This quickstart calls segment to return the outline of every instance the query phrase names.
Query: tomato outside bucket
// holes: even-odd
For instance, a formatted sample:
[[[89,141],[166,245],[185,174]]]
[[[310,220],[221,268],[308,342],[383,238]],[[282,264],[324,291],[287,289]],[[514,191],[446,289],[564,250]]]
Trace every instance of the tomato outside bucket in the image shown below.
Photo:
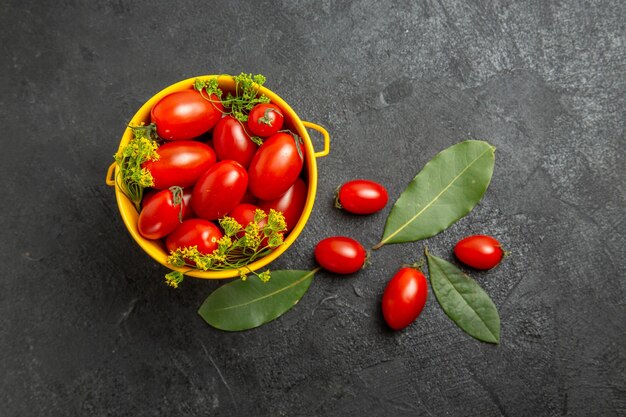
[[[280,97],[269,89],[261,86],[258,92],[270,98],[271,102],[279,107],[285,117],[285,125],[302,138],[304,149],[304,160],[303,174],[307,187],[306,201],[301,215],[294,228],[290,231],[283,244],[275,249],[269,254],[244,267],[247,270],[255,271],[266,266],[276,259],[289,248],[301,233],[312,212],[317,188],[317,167],[316,158],[325,156],[329,153],[330,145],[329,133],[322,127],[313,123],[302,121],[290,106]],[[157,262],[172,270],[179,271],[188,276],[205,279],[221,279],[239,276],[239,270],[235,269],[226,270],[204,271],[191,268],[177,268],[167,263],[168,254],[164,244],[160,241],[145,239],[138,231],[137,222],[139,214],[131,200],[124,194],[115,179],[119,169],[114,162],[108,169],[106,180],[107,185],[115,187],[115,194],[118,207],[123,221],[130,234],[140,247]],[[217,78],[221,89],[233,91],[236,87],[233,77],[226,75],[207,75],[190,78],[174,84],[157,93],[140,108],[129,123],[130,127],[150,123],[150,112],[153,106],[165,96],[174,92],[190,89],[198,79],[205,80]],[[322,151],[315,152],[307,128],[315,130],[323,136],[324,146]],[[128,127],[124,132],[119,146],[119,150],[126,146],[132,138],[132,130]]]

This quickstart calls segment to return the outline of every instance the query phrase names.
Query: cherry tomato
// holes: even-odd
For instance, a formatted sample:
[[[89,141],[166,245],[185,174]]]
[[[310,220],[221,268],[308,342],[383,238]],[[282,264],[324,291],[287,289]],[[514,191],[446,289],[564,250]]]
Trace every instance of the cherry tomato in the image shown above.
[[[172,189],[164,190],[159,191],[144,204],[138,218],[138,230],[141,235],[148,239],[159,239],[169,234],[180,224],[182,215],[181,210],[184,209],[184,200],[182,196],[182,189],[179,187],[172,187]]]
[[[423,309],[427,299],[428,291],[427,282],[423,273],[417,269],[406,267],[400,269],[389,282],[384,291],[382,299],[382,310],[384,318],[387,323],[392,329],[397,330],[405,328],[416,319]]]
[[[298,177],[302,169],[303,163],[303,155],[299,138],[287,133],[277,133],[269,138],[261,145],[251,161],[248,171],[250,191],[258,198],[264,200],[272,200],[282,195],[291,187]]]
[[[182,195],[184,203],[182,215],[182,219],[185,220],[194,217],[194,214],[190,204],[192,193],[192,188],[185,188]],[[148,202],[157,195],[161,190],[151,189],[145,193],[142,202],[142,207],[146,207],[144,206],[150,203]]]
[[[209,131],[218,121],[222,116],[223,107],[217,96],[213,95],[210,97],[214,102],[207,100],[196,90],[189,89],[169,94],[160,100],[151,110],[151,121],[157,125],[157,134],[162,138],[168,140],[188,140],[199,136]]]
[[[232,217],[244,228],[250,223],[254,221],[255,213],[259,207],[251,204],[244,204],[246,203],[237,205],[229,214],[229,216]],[[259,226],[263,227],[267,224],[267,220],[264,219],[259,222]],[[240,231],[236,235],[239,239],[245,235],[245,231]],[[267,238],[264,238],[261,244],[261,247],[267,246],[268,242]]]
[[[217,163],[211,167],[199,178],[194,187],[191,201],[192,209],[197,216],[209,220],[215,220],[227,214],[239,204],[246,191],[248,180],[248,176],[245,170],[238,162],[231,160],[226,160]]]
[[[306,201],[307,193],[307,187],[302,179],[298,178],[294,184],[281,196],[272,200],[260,200],[258,206],[268,214],[271,208],[282,213],[285,218],[288,231],[292,230],[295,226],[301,215]]]
[[[319,265],[328,271],[340,274],[350,274],[359,271],[363,266],[367,257],[366,251],[360,243],[353,239],[341,236],[336,236],[323,239],[317,245],[314,251],[315,258]]]
[[[178,248],[197,246],[198,251],[203,254],[211,254],[218,246],[217,241],[222,237],[222,233],[218,227],[212,222],[207,220],[194,218],[194,219],[185,220],[183,223],[179,224],[177,228],[166,237],[166,246],[169,251],[174,251]]]
[[[178,141],[166,143],[158,148],[159,159],[155,161],[147,161],[141,166],[150,171],[154,180],[154,188],[161,189],[166,189],[172,186],[188,187],[192,186],[199,177],[209,168],[216,163],[216,155],[211,147],[203,143],[195,141]]]
[[[213,132],[213,143],[217,157],[221,160],[231,159],[240,163],[243,167],[247,169],[259,146],[251,140],[249,135],[245,131],[241,122],[230,115],[221,119],[216,125]]]
[[[337,207],[342,208],[349,212],[356,214],[370,214],[375,213],[383,209],[387,203],[388,199],[388,194],[385,187],[373,181],[360,179],[350,181],[342,185],[337,196]]]
[[[276,105],[269,103],[262,103],[254,106],[250,112],[247,123],[249,131],[254,135],[262,137],[268,137],[278,132],[282,128],[284,119],[283,115],[280,110]]]
[[[484,270],[490,269],[498,265],[504,256],[504,252],[499,242],[492,237],[483,235],[472,235],[461,240],[455,245],[454,252],[456,256],[460,261],[469,266],[477,269]]]

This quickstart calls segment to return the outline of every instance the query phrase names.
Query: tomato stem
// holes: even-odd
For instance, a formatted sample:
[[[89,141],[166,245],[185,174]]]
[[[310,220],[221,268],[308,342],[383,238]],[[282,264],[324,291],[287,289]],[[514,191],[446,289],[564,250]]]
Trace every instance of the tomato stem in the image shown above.
[[[422,268],[424,267],[425,262],[423,258],[420,259],[412,264],[403,264],[403,267],[415,269],[421,272],[422,272]]]
[[[169,190],[172,194],[172,201],[174,206],[179,205],[179,215],[178,213],[179,222],[182,223],[183,221],[183,213],[184,209],[183,196],[183,189],[179,186],[173,186],[169,188]]]
[[[341,210],[343,207],[339,199],[340,192],[341,188],[341,185],[335,189],[335,194],[334,207]]]

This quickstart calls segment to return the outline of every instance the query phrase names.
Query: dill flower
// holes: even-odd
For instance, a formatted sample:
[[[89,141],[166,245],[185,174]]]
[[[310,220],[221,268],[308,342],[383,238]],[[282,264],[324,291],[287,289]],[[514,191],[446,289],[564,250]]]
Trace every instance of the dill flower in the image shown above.
[[[181,272],[177,271],[173,271],[167,274],[166,273],[165,279],[166,285],[167,285],[173,288],[178,288],[180,284],[183,280],[184,276]]]
[[[267,270],[259,274],[257,274],[258,278],[263,282],[267,282],[270,280],[271,276],[271,274],[269,270]]]

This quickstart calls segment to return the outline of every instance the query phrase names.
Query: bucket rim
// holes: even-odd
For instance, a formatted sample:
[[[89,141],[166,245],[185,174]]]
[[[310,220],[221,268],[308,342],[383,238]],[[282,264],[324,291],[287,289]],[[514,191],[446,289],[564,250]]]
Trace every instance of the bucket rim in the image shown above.
[[[149,240],[140,235],[137,228],[138,213],[134,205],[122,191],[117,183],[115,183],[115,192],[118,208],[124,224],[131,236],[140,247],[153,259],[170,270],[182,272],[187,276],[204,279],[225,279],[239,276],[239,270],[243,269],[247,272],[256,271],[268,265],[279,257],[292,245],[303,230],[312,212],[317,190],[317,169],[316,154],[305,124],[312,125],[311,123],[304,122],[285,100],[267,87],[258,86],[259,93],[266,95],[272,103],[276,104],[291,123],[303,142],[305,159],[304,164],[307,171],[307,194],[305,204],[301,215],[295,226],[289,233],[283,244],[264,257],[259,259],[240,269],[216,270],[203,271],[187,267],[175,267],[167,263],[167,253],[160,241]],[[207,80],[217,78],[220,88],[234,88],[234,77],[230,75],[200,75],[179,81],[160,90],[140,106],[125,129],[119,144],[118,152],[132,139],[132,131],[129,126],[135,126],[150,120],[150,111],[155,104],[164,97],[172,93],[192,88],[196,80]],[[114,175],[117,175],[119,169],[116,165]]]

